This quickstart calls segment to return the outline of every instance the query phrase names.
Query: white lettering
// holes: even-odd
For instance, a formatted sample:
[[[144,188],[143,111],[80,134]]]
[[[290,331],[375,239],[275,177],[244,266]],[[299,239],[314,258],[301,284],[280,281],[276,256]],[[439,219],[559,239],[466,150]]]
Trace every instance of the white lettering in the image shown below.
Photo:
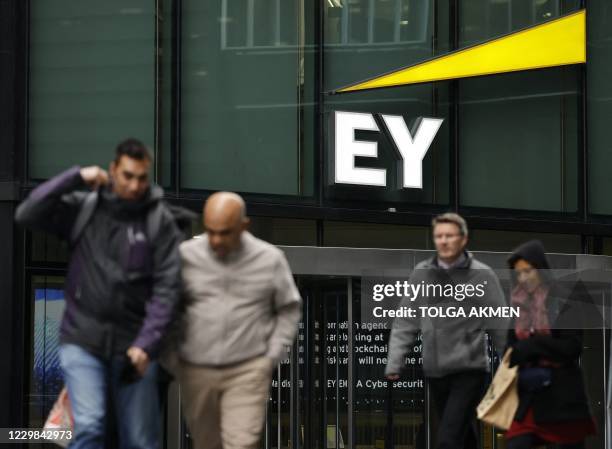
[[[333,179],[336,184],[353,184],[379,186],[386,186],[386,169],[380,169],[355,167],[355,156],[378,158],[377,142],[355,141],[355,130],[380,131],[372,115],[368,113],[362,113],[335,111],[335,160],[333,166]]]
[[[401,169],[399,170],[400,176],[398,188],[417,188],[422,189],[422,161],[428,150],[444,119],[432,118],[422,118],[417,120],[414,133],[410,132],[402,116],[388,115],[382,115],[382,118],[402,159]]]
[[[386,170],[381,168],[375,168],[355,167],[355,157],[378,158],[378,147],[376,142],[356,141],[355,136],[355,130],[376,131],[380,130],[372,114],[355,112],[335,111],[333,124],[334,132],[334,158],[331,162],[330,181],[336,184],[349,184],[379,186],[386,187]],[[398,167],[398,188],[423,188],[422,162],[425,156],[443,122],[441,118],[418,118],[413,131],[409,130],[403,117],[394,115],[380,115],[399,156]]]

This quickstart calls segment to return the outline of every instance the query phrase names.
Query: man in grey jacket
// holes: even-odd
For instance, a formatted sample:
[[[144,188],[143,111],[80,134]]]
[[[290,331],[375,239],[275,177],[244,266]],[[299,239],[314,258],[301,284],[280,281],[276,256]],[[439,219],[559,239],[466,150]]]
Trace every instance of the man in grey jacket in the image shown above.
[[[206,232],[199,237],[185,242],[180,247],[184,296],[183,334],[178,349],[179,359],[177,376],[182,388],[184,409],[187,423],[197,449],[246,449],[257,448],[261,435],[273,369],[282,357],[286,346],[292,344],[301,314],[301,299],[283,252],[274,246],[256,238],[246,230],[249,223],[242,198],[234,193],[220,192],[212,195],[204,206],[204,225]]]
[[[429,385],[439,417],[437,437],[437,448],[442,449],[478,448],[475,421],[475,409],[482,396],[490,364],[485,330],[489,330],[495,347],[500,352],[505,346],[507,320],[502,318],[493,319],[481,316],[469,316],[469,310],[474,305],[498,308],[506,304],[498,279],[489,267],[473,258],[465,249],[468,241],[468,232],[465,220],[457,214],[447,213],[436,217],[432,220],[433,238],[437,253],[434,257],[418,264],[410,277],[409,284],[431,286],[432,295],[404,299],[401,305],[407,307],[424,306],[467,310],[466,317],[459,314],[446,318],[424,318],[419,315],[418,319],[396,318],[390,337],[388,362],[385,373],[387,378],[394,381],[398,379],[407,354],[416,342],[418,331],[422,333],[422,347],[423,369]],[[482,296],[476,295],[471,299],[465,299],[465,291],[482,292]],[[449,289],[462,294],[441,294]]]

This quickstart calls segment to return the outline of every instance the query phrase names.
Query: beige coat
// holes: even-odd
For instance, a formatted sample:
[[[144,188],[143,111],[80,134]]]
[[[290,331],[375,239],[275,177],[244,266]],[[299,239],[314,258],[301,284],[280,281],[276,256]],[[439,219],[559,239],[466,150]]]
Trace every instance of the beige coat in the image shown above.
[[[206,234],[183,243],[180,248],[182,263],[182,275],[185,306],[178,354],[184,360],[191,363],[210,366],[221,366],[241,362],[263,355],[269,357],[276,363],[284,353],[284,348],[292,344],[301,315],[301,298],[284,254],[280,249],[255,237],[247,231],[241,235],[241,247],[223,261],[218,259],[209,246]]]

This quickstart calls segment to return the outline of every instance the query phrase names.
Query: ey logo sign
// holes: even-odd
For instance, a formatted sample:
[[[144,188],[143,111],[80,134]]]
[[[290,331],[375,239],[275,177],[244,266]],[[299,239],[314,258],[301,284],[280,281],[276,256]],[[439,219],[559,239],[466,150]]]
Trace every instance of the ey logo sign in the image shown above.
[[[335,93],[343,93],[421,83],[544,68],[582,63],[586,63],[586,11],[580,11],[486,42],[466,48],[339,89]],[[372,114],[364,113],[335,111],[332,118],[333,148],[330,154],[333,158],[330,165],[330,181],[335,184],[348,184],[386,186],[386,170],[355,167],[355,156],[377,158],[377,143],[355,140],[355,130],[380,131]],[[398,166],[400,173],[398,188],[422,188],[422,161],[443,121],[441,118],[418,118],[413,131],[409,130],[401,116],[379,115],[402,159]]]

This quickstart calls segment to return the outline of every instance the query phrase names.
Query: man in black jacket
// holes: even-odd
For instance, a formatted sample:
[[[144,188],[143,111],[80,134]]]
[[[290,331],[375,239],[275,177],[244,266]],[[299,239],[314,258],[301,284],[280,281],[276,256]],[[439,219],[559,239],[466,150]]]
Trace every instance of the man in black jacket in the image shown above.
[[[37,187],[17,209],[16,220],[27,227],[48,231],[69,240],[71,252],[65,288],[66,307],[60,330],[60,360],[74,415],[75,425],[71,448],[103,448],[105,444],[105,420],[109,397],[114,408],[120,447],[152,449],[159,447],[160,409],[157,388],[157,355],[161,339],[172,316],[178,294],[180,273],[178,249],[181,237],[172,217],[161,201],[162,188],[150,184],[148,176],[152,156],[139,140],[128,139],[118,145],[109,173],[97,166],[71,168]],[[95,194],[77,191],[88,186]]]

